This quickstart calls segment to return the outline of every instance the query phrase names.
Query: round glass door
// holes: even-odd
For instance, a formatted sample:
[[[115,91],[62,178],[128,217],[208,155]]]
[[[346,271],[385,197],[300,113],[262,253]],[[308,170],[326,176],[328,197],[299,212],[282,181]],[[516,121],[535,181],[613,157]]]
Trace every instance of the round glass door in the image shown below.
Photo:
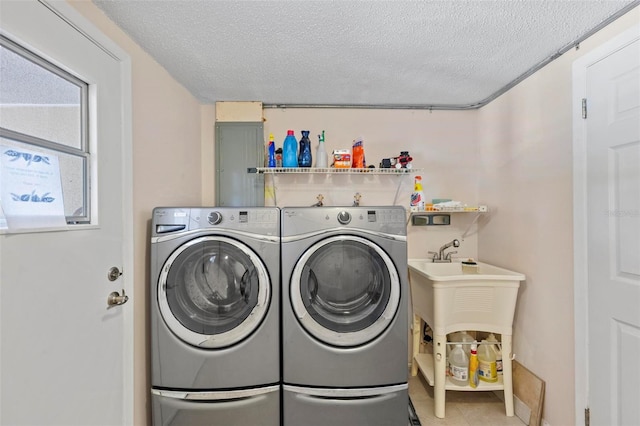
[[[302,326],[314,337],[328,344],[344,347],[355,346],[371,341],[381,334],[392,321],[398,309],[400,296],[400,281],[394,265],[389,257],[380,247],[368,240],[354,236],[336,236],[316,243],[304,253],[294,268],[290,290],[293,309]]]
[[[158,283],[158,302],[163,319],[172,332],[185,342],[198,347],[217,348],[233,345],[247,337],[257,328],[266,314],[270,300],[270,286],[268,274],[263,263],[257,255],[246,246],[232,239],[216,236],[207,236],[192,240],[178,248],[164,264]]]

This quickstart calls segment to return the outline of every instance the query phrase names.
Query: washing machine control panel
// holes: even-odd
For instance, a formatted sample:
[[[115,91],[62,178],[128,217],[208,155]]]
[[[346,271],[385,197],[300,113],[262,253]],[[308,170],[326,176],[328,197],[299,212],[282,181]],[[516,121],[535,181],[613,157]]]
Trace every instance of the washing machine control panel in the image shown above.
[[[213,211],[208,214],[207,219],[207,220],[211,225],[215,225],[219,224],[222,220],[222,214],[217,211]]]
[[[342,211],[338,213],[337,218],[338,222],[343,225],[348,224],[351,220],[351,215],[349,212],[345,211]]]
[[[208,208],[172,207],[156,207],[153,212],[152,230],[154,236],[185,231],[207,230],[213,227],[222,231],[240,229],[244,232],[260,235],[271,236],[279,235],[280,223],[280,210],[275,207],[256,207],[242,208],[222,207]]]

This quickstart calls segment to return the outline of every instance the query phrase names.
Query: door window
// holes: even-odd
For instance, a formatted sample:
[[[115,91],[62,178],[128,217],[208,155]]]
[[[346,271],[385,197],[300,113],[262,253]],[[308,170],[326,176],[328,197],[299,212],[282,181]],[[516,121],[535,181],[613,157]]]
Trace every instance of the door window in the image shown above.
[[[180,337],[188,342],[199,346],[218,347],[233,344],[245,338],[255,330],[266,313],[270,290],[266,269],[259,258],[250,249],[234,240],[222,237],[202,237],[183,245],[167,260],[160,278],[159,298],[160,306],[163,317],[171,329]]]
[[[400,290],[398,275],[392,262],[388,256],[380,247],[365,239],[352,236],[331,237],[315,245],[305,253],[295,267],[291,285],[292,301],[297,315],[307,330],[316,337],[338,346],[349,346],[363,343],[376,337],[385,330],[395,315],[398,307]]]
[[[68,224],[89,223],[91,218],[89,170],[91,162],[88,139],[88,99],[89,85],[81,80],[5,37],[0,36],[0,136],[0,144],[11,149],[15,153],[32,150],[41,154],[41,159],[54,154],[58,157],[60,168],[66,219]]]

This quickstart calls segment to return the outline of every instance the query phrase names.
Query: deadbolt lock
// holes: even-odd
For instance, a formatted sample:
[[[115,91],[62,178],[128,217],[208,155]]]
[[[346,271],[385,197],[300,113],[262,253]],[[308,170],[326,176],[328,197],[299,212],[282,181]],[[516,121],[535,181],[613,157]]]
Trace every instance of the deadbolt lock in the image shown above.
[[[114,281],[118,279],[122,274],[122,273],[119,269],[119,268],[114,266],[109,269],[107,276],[109,280],[110,281]]]

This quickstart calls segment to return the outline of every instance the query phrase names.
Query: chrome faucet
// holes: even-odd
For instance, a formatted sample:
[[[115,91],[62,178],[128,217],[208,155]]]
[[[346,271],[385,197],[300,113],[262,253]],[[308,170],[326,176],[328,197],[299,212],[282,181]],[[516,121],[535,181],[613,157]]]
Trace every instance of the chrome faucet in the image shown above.
[[[434,263],[448,263],[452,262],[451,255],[457,253],[457,251],[452,251],[445,254],[445,250],[451,247],[457,247],[461,246],[459,240],[455,239],[447,243],[440,248],[438,253],[430,251],[428,252],[431,258]]]

